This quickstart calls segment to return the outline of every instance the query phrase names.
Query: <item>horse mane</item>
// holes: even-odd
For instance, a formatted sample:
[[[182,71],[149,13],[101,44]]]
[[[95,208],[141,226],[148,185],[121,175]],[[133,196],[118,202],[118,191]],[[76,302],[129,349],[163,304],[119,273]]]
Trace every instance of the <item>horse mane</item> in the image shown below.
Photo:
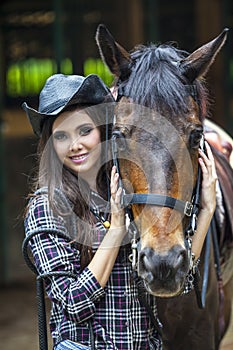
[[[178,62],[188,56],[188,52],[177,49],[171,44],[156,45],[152,44],[148,46],[141,45],[136,47],[131,54],[130,75],[124,82],[118,82],[118,87],[124,91],[124,95],[131,98],[134,102],[156,110],[161,113],[168,110],[173,116],[187,113],[187,99],[190,94],[187,89],[187,85],[195,84],[201,120],[206,117],[207,109],[207,92],[204,85],[204,80],[196,80],[191,84],[181,73]]]

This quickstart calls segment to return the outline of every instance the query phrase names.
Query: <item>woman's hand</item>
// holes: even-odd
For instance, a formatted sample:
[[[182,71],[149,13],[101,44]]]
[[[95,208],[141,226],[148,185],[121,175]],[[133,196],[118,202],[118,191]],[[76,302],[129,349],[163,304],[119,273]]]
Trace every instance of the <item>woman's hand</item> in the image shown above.
[[[112,270],[120,248],[123,239],[126,233],[125,222],[125,215],[124,210],[121,206],[121,200],[122,188],[118,188],[119,179],[119,175],[116,171],[116,167],[113,167],[111,174],[111,185],[110,183],[111,190],[111,225],[99,247],[96,252],[93,258],[88,266],[102,287],[106,285]]]
[[[202,180],[201,207],[198,215],[197,224],[197,228],[192,240],[192,251],[194,255],[196,260],[199,258],[211,220],[213,216],[215,210],[216,204],[216,185],[217,177],[215,165],[213,156],[209,146],[206,141],[205,143],[207,154],[200,150],[199,153],[200,157],[199,162],[202,172]]]
[[[217,175],[215,166],[214,159],[211,149],[207,142],[205,142],[206,150],[207,154],[206,154],[201,150],[199,150],[199,156],[200,154],[199,162],[202,172],[202,178],[201,205],[201,209],[207,210],[211,213],[213,213],[215,209],[216,205],[216,187]]]
[[[111,207],[111,229],[116,228],[123,227],[125,224],[125,215],[124,210],[121,206],[121,203],[122,189],[120,186],[118,189],[119,179],[119,175],[117,172],[116,166],[113,166],[111,173],[111,181],[110,185],[111,193],[111,201],[110,199]]]

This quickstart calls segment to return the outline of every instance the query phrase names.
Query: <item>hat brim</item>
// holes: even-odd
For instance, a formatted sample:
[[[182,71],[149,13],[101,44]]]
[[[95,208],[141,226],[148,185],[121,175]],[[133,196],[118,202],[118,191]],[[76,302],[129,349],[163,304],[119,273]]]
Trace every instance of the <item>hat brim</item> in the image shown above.
[[[22,106],[26,113],[34,133],[40,138],[44,120],[49,117],[56,117],[60,113],[67,107],[71,105],[77,104],[82,105],[96,105],[102,103],[113,102],[115,101],[112,95],[110,90],[104,85],[102,81],[97,75],[92,74],[85,77],[82,83],[68,101],[58,108],[51,113],[41,113],[32,107],[28,106],[26,102],[23,103]]]

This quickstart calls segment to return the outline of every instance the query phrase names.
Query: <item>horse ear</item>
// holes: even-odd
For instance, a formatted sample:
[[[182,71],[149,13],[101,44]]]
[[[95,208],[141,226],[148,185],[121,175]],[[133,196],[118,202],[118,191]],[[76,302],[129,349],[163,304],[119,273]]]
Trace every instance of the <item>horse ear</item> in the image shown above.
[[[221,34],[213,40],[202,46],[191,54],[186,58],[180,62],[180,66],[182,70],[182,74],[186,76],[189,80],[191,84],[196,78],[201,77],[205,75],[212,64],[216,56],[225,42],[227,35],[228,30],[226,27]]]
[[[104,24],[100,24],[97,28],[96,36],[96,40],[100,53],[102,59],[106,64],[114,75],[123,80],[129,75],[129,63],[131,62],[130,55],[125,49],[116,42]]]

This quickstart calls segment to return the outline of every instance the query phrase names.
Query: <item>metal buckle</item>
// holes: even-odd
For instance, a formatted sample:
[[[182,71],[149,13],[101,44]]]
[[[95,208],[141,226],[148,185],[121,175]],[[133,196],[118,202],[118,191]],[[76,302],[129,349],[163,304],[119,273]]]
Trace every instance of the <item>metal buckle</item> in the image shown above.
[[[186,216],[190,217],[192,214],[193,207],[192,203],[191,203],[187,201],[185,204],[184,213]]]

